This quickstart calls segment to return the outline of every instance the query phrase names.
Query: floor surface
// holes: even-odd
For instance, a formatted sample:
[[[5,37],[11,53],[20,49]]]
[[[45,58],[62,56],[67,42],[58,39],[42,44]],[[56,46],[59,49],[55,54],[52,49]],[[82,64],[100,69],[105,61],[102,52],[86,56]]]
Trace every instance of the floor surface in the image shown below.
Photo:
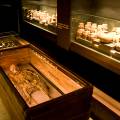
[[[11,119],[9,114],[2,101],[0,97],[0,120],[13,120]]]

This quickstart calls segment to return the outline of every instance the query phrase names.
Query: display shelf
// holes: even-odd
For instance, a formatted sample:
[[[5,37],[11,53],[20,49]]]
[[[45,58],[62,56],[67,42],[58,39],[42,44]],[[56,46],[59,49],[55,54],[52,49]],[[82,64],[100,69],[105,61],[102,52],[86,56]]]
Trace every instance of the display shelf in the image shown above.
[[[71,27],[72,25],[71,32],[71,40],[72,40],[76,42],[84,45],[88,47],[91,47],[91,45],[93,49],[100,52],[104,54],[106,54],[110,56],[114,53],[117,52],[119,52],[119,26],[120,22],[117,20],[101,17],[88,14],[80,14],[80,10],[77,15],[77,12],[72,14],[72,22]],[[89,43],[91,44],[86,44]],[[118,50],[117,48],[118,46]]]
[[[51,28],[39,25],[40,24],[36,24],[26,21],[25,19],[25,22],[29,24],[38,28],[38,29],[42,29],[42,30],[50,33],[54,35],[57,35],[56,32],[51,32],[55,30],[53,28],[52,31],[50,30]],[[45,29],[46,28],[48,29]]]
[[[72,42],[71,45],[70,50],[76,52],[74,53],[78,53],[78,54],[83,56],[86,57],[86,58],[91,60],[98,64],[99,64],[104,67],[107,68],[107,69],[112,71],[118,74],[120,74],[119,71],[120,71],[119,67],[120,69],[119,65],[120,67],[120,61],[116,59],[111,56],[106,55],[95,50],[91,48],[85,46],[81,44],[74,42]]]

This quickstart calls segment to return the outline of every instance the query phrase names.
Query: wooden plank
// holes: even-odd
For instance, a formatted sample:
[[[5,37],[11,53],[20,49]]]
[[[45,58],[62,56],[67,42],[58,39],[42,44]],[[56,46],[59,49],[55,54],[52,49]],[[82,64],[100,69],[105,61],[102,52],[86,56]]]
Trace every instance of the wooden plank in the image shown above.
[[[111,97],[106,94],[100,90],[98,88],[94,87],[93,92],[93,98],[94,98],[98,101],[104,105],[113,112],[120,117],[120,102],[119,102],[115,100]]]

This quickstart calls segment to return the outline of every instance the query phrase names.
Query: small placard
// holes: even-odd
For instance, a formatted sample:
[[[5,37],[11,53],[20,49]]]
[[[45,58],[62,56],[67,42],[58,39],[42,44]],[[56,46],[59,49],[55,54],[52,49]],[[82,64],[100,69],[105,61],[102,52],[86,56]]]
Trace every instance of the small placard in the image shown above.
[[[58,26],[56,26],[60,29],[69,29],[69,25],[67,25],[63,23],[58,23]]]

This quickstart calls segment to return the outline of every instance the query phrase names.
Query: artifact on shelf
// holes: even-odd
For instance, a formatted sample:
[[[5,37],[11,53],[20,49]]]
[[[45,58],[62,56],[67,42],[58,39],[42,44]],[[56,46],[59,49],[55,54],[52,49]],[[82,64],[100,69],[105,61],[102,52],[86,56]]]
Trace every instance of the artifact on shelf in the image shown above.
[[[23,11],[27,12],[25,14],[25,16],[27,19],[33,21],[31,20],[36,20],[36,21],[40,23],[38,24],[42,24],[46,26],[50,25],[55,26],[57,26],[57,15],[53,14],[54,15],[50,15],[47,11],[43,11],[35,9],[27,9]]]
[[[98,24],[97,26],[97,23],[87,22],[86,24],[82,22],[81,21],[78,25],[78,27],[76,35],[76,40],[81,39],[91,41],[91,43],[100,43],[104,45],[105,44],[110,44],[112,43],[115,48],[116,45],[116,50],[120,51],[118,50],[120,49],[117,49],[119,45],[120,39],[120,27],[113,27],[113,28],[110,32],[108,29],[108,24]]]

